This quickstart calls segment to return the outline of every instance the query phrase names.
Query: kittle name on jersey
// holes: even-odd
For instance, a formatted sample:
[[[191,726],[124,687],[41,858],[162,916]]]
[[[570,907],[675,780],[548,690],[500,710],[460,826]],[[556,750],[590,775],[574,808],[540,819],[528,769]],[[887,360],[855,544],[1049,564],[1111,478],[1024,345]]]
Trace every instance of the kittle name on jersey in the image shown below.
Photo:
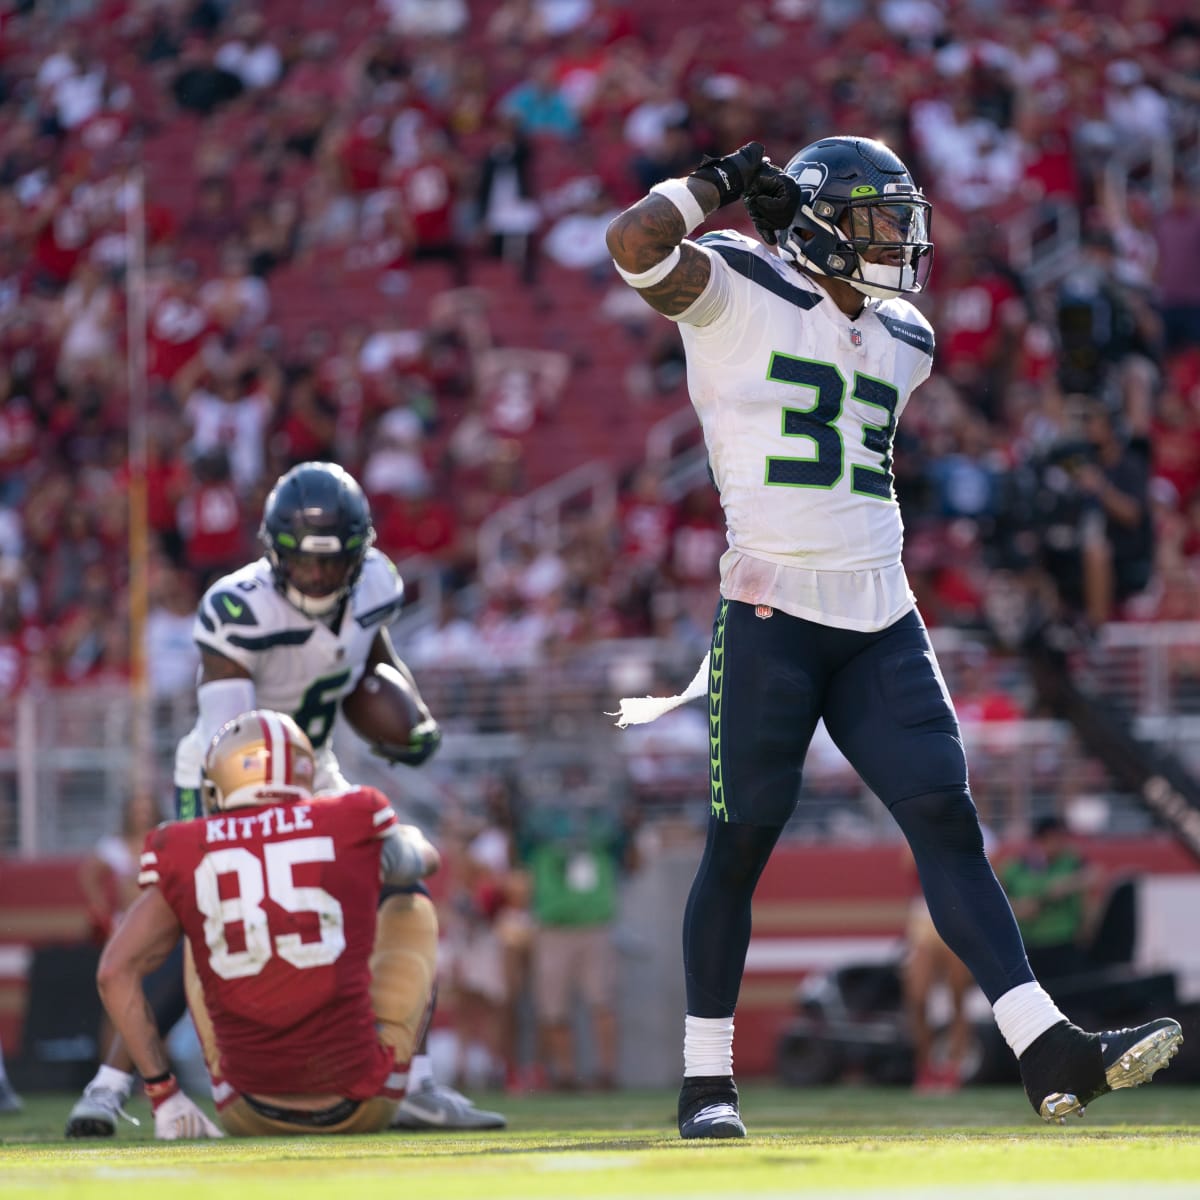
[[[313,825],[310,816],[310,805],[289,805],[281,807],[271,807],[255,814],[206,818],[206,843],[232,841],[251,838],[256,832],[262,837],[312,829]]]

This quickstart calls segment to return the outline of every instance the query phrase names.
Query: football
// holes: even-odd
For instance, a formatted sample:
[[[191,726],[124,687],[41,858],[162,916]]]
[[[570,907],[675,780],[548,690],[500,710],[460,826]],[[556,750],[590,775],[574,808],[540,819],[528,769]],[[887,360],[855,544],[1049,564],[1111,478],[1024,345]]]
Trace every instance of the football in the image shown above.
[[[402,674],[389,664],[379,663],[366,671],[354,689],[342,699],[342,711],[350,727],[369,745],[383,747],[404,747],[408,745],[412,730],[423,718],[412,689]]]

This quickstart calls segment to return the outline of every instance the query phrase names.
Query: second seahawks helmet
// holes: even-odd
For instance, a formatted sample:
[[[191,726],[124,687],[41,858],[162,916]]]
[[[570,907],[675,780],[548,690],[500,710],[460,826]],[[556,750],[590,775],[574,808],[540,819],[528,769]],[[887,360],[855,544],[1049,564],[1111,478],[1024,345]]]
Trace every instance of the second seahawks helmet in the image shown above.
[[[921,291],[928,279],[933,253],[930,231],[932,208],[901,159],[881,141],[858,137],[836,137],[818,140],[797,153],[784,170],[801,188],[801,198],[790,227],[778,235],[782,256],[817,274],[844,280],[863,294],[880,298]],[[869,253],[879,248],[887,261],[868,262]]]
[[[299,610],[309,616],[322,616],[333,611],[354,586],[375,535],[368,500],[356,480],[335,463],[309,462],[297,465],[279,479],[266,500],[259,536],[271,565],[276,588]]]

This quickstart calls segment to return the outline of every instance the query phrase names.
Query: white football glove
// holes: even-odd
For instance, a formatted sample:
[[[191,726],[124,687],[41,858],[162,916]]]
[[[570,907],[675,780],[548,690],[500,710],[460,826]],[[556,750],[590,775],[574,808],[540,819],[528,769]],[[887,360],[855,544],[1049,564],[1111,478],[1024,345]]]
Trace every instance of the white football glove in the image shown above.
[[[381,871],[384,882],[395,886],[411,886],[433,873],[440,865],[440,854],[415,825],[399,824],[391,827],[383,843]]]
[[[224,1134],[184,1092],[178,1091],[154,1108],[155,1137],[161,1140],[170,1140],[204,1138],[223,1138]]]

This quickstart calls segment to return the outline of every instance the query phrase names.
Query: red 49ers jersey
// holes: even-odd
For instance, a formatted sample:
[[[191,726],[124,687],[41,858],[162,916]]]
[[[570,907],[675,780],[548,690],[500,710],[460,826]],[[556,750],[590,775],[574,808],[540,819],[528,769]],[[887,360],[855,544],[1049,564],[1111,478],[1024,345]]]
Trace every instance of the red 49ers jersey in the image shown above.
[[[240,1094],[328,1094],[363,1100],[386,1091],[393,1058],[378,1040],[369,993],[369,959],[373,949],[380,884],[381,837],[397,820],[385,796],[371,787],[297,803],[273,803],[158,827],[146,837],[139,884],[158,887],[182,924],[193,953],[220,1054],[222,1080]]]

